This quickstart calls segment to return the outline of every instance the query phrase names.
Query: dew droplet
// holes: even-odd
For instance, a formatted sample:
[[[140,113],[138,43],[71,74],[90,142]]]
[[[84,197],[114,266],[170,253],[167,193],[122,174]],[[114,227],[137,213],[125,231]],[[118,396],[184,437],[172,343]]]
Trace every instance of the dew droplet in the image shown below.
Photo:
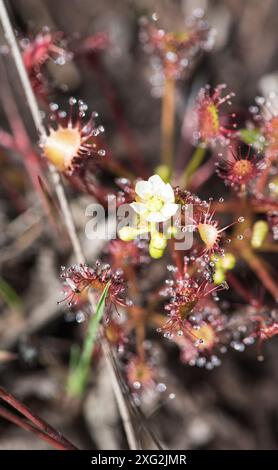
[[[242,352],[244,351],[245,347],[245,346],[242,342],[236,341],[232,341],[231,343],[231,347],[237,351]]]
[[[141,383],[138,381],[134,382],[133,385],[134,389],[139,390],[141,387]]]
[[[59,107],[57,103],[51,102],[53,103],[50,103],[49,107],[52,112],[56,111],[56,109],[57,111]]]
[[[81,323],[85,321],[85,316],[83,312],[81,311],[77,312],[77,313],[75,318],[77,323]]]
[[[160,393],[162,393],[166,391],[167,387],[165,384],[166,383],[158,383],[156,387],[156,390]]]
[[[72,106],[76,104],[77,100],[75,97],[70,97],[69,100],[69,104]]]

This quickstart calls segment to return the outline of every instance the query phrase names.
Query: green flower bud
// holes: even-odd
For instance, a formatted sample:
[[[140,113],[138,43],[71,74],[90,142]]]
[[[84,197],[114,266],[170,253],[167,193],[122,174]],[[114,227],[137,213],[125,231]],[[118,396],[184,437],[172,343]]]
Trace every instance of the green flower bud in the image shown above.
[[[215,284],[219,285],[223,283],[225,280],[225,272],[221,268],[217,268],[213,276],[213,280]]]

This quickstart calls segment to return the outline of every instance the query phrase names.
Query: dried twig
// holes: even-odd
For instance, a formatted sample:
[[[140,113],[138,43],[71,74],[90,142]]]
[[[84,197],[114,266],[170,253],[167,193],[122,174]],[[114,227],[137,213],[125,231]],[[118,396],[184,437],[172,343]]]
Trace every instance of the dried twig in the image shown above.
[[[67,450],[67,448],[62,444],[58,442],[54,439],[48,435],[33,426],[19,417],[12,413],[6,409],[0,406],[0,416],[4,418],[8,421],[16,425],[21,428],[34,434],[41,439],[44,440],[55,448],[59,450]]]
[[[7,392],[4,388],[0,387],[0,398],[7,403],[21,414],[33,424],[26,423],[16,416],[9,412],[4,409],[0,408],[0,415],[13,422],[21,427],[23,427],[27,430],[34,432],[41,438],[43,433],[43,438],[54,445],[54,441],[57,445],[55,446],[65,450],[77,450],[77,448],[66,439],[62,434],[58,432],[47,423],[36,415],[27,407],[22,403],[16,399],[13,395]]]

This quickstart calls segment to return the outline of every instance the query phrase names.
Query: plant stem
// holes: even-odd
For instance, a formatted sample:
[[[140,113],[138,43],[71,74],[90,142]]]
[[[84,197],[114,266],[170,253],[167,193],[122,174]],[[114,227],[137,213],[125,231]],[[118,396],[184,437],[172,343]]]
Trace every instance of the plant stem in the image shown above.
[[[241,297],[249,304],[254,306],[258,304],[257,300],[253,297],[251,293],[245,287],[236,277],[232,272],[227,272],[226,274],[226,278],[228,282]]]
[[[0,0],[0,18],[6,39],[10,47],[26,98],[33,120],[40,137],[46,136],[46,131],[43,125],[40,111],[27,73],[25,68],[17,42],[10,20],[4,1]],[[77,233],[75,227],[71,212],[62,183],[60,175],[54,166],[50,165],[49,166],[54,186],[60,206],[64,216],[66,226],[73,248],[77,262],[82,263],[85,259]],[[122,419],[128,442],[136,441],[132,425],[126,426],[127,416],[130,424],[131,422],[124,398],[123,399],[120,386],[115,387],[115,383],[117,379],[113,368],[111,367],[110,371],[112,375],[111,380],[120,415]],[[94,308],[94,302],[91,301],[92,308]],[[107,356],[107,362],[111,359]]]
[[[14,414],[10,412],[6,409],[0,406],[0,416],[10,422],[27,431],[31,432],[41,439],[46,441],[47,442],[55,448],[59,450],[72,450],[72,447],[69,448],[63,444],[62,444],[52,437],[47,434],[46,434],[35,427]]]
[[[17,147],[14,140],[13,136],[9,133],[2,129],[0,129],[0,141],[1,147],[8,149],[8,150],[17,151]]]
[[[104,67],[100,57],[97,53],[92,53],[88,55],[88,61],[93,71],[96,75],[103,95],[106,99],[116,124],[125,144],[133,164],[133,168],[138,172],[138,168],[142,177],[147,177],[148,171],[141,152],[138,146],[134,135],[129,126],[123,110],[121,102],[113,85],[109,78],[108,74]]]
[[[200,146],[197,146],[188,164],[181,178],[181,182],[180,183],[182,187],[188,187],[191,179],[196,170],[197,170],[203,161],[204,158],[206,153],[206,148],[203,144],[203,146],[199,145]]]
[[[4,388],[0,387],[0,398],[11,406],[15,409],[31,422],[34,426],[48,435],[57,442],[58,442],[64,446],[69,450],[76,450],[76,447],[72,444],[64,437],[47,423],[36,415],[27,407],[22,403],[16,399],[13,395],[7,392]]]
[[[264,242],[260,247],[256,248],[256,251],[261,252],[272,252],[277,253],[278,251],[278,245],[274,243],[266,242]]]
[[[171,78],[166,76],[165,79],[164,90],[162,102],[161,127],[161,163],[169,168],[171,173],[173,169],[174,143],[175,113],[175,80]]]

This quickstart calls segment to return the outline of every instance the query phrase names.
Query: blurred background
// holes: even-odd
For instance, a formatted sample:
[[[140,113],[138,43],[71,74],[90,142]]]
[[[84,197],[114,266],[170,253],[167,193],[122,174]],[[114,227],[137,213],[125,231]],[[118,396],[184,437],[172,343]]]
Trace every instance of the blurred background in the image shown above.
[[[47,71],[51,85],[50,100],[63,105],[71,95],[82,98],[92,110],[97,111],[104,126],[106,143],[116,157],[128,166],[130,153],[141,155],[151,175],[159,161],[160,139],[160,106],[159,92],[153,82],[150,61],[138,39],[138,21],[141,16],[156,12],[165,28],[181,31],[185,18],[196,9],[203,9],[208,22],[216,32],[214,48],[199,59],[189,77],[179,83],[177,91],[177,143],[186,109],[200,87],[207,83],[214,85],[224,82],[235,94],[234,107],[243,120],[257,95],[278,90],[277,5],[276,0],[173,0],[169,1],[135,0],[70,0],[16,0],[7,2],[19,38],[32,37],[46,26],[55,31],[62,31],[77,51],[69,62],[63,65],[49,62]],[[63,387],[71,339],[81,337],[83,325],[56,303],[60,296],[59,272],[61,264],[70,263],[70,245],[55,235],[42,210],[39,198],[33,189],[21,158],[16,151],[8,152],[3,145],[0,149],[1,186],[0,190],[0,350],[14,353],[0,356],[0,383],[65,434],[80,448],[116,449],[126,446],[125,440],[106,369],[100,359],[85,399],[80,408],[69,407],[65,400]],[[232,351],[224,357],[222,366],[212,371],[201,370],[182,365],[175,350],[164,348],[164,343],[153,338],[167,389],[162,398],[146,402],[144,411],[154,430],[170,449],[275,449],[278,443],[278,370],[276,362],[278,347],[277,337],[264,344],[264,362],[258,362],[253,347],[242,353]],[[6,114],[8,93],[15,95],[18,110],[33,141],[37,139],[14,66],[1,32],[1,129],[10,130]],[[0,449],[47,449],[46,444],[0,419]],[[84,210],[92,198],[69,191],[75,216],[88,260],[95,260],[104,247],[86,239],[84,233],[86,221]],[[90,64],[78,52],[79,42],[101,31],[109,36],[109,45],[101,53],[100,59]],[[180,150],[183,158],[188,159],[192,148],[189,144]],[[145,449],[152,446],[146,436]],[[225,197],[225,189],[223,184],[220,189]]]

